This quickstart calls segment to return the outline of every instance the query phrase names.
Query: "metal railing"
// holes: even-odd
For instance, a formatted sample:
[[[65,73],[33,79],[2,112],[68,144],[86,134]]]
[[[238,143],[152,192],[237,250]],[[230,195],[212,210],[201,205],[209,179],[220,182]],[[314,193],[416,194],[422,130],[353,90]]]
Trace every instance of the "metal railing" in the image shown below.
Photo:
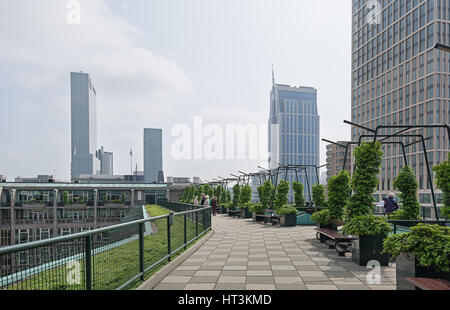
[[[211,208],[207,207],[184,205],[170,205],[180,211],[168,214],[107,227],[70,235],[0,248],[0,290],[100,290],[123,289],[138,280],[144,280],[145,274],[168,261],[175,255],[205,234],[211,229]],[[165,203],[159,204],[164,207]]]

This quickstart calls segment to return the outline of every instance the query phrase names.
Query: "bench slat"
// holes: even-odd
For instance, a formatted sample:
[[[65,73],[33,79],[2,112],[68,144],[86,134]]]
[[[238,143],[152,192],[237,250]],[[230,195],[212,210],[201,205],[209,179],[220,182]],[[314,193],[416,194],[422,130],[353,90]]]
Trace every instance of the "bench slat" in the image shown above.
[[[446,280],[442,279],[421,278],[407,278],[407,281],[419,288],[423,290],[450,290],[450,282]]]

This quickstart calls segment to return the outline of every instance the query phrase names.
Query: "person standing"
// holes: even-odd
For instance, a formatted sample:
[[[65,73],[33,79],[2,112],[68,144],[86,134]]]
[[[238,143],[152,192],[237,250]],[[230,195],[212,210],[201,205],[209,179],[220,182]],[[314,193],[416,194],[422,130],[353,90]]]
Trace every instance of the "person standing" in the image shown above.
[[[394,193],[390,193],[388,198],[384,205],[385,211],[387,213],[394,213],[392,212],[399,210],[397,202],[394,199],[395,195]]]
[[[202,206],[205,205],[205,195],[203,192],[201,195],[201,203],[200,203]]]
[[[211,204],[213,216],[216,216],[217,208],[218,204],[217,197],[213,196],[211,200]]]
[[[199,205],[198,197],[196,196],[194,199],[194,205]]]
[[[210,206],[210,200],[209,195],[206,195],[205,197],[204,206],[206,207]]]

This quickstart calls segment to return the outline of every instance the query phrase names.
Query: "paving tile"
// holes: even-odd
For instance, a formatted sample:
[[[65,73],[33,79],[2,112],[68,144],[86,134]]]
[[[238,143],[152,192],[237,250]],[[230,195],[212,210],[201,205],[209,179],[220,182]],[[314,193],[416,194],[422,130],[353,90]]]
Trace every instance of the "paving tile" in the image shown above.
[[[245,284],[227,283],[217,283],[215,287],[215,290],[245,290],[246,286]]]
[[[276,290],[276,286],[273,284],[246,284],[246,290],[260,290],[264,291],[271,290]]]
[[[167,276],[160,282],[163,283],[188,283],[192,278],[193,277],[185,276]]]
[[[219,276],[221,273],[221,271],[208,271],[200,270],[195,273],[196,278],[198,276]]]
[[[268,270],[248,270],[247,272],[247,276],[272,276],[272,271]]]
[[[218,280],[218,283],[226,283],[231,284],[229,283],[236,284],[245,284],[246,282],[246,277],[242,276],[220,276]]]
[[[224,267],[223,265],[223,270],[247,270],[247,266],[245,264],[245,266],[229,265],[225,265]]]
[[[292,265],[276,265],[272,264],[271,266],[272,270],[277,271],[296,271],[296,268]]]
[[[300,284],[280,284],[276,283],[276,289],[279,290],[287,290],[291,291],[296,290],[306,290],[306,285]]]
[[[310,290],[338,290],[338,288],[334,285],[312,285],[306,284],[307,289]]]
[[[302,284],[304,283],[302,279],[303,278],[297,277],[274,277],[275,283],[278,284]]]
[[[156,290],[182,290],[185,288],[186,284],[184,283],[160,283],[153,289]]]
[[[214,290],[216,283],[215,282],[213,283],[191,283],[187,285],[184,289],[185,290]]]
[[[269,276],[268,277],[262,276],[248,276],[246,279],[246,283],[249,284],[273,284],[275,283],[274,278],[275,277]]]

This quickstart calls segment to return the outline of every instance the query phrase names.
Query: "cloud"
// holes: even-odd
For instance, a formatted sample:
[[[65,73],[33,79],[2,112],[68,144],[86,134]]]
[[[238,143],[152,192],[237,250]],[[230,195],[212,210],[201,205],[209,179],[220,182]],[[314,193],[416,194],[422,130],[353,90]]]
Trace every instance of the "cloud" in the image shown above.
[[[0,20],[0,65],[3,77],[0,81],[0,90],[7,89],[9,101],[3,94],[0,103],[0,114],[10,115],[11,119],[0,126],[0,130],[15,128],[14,137],[8,138],[19,157],[15,157],[16,161],[26,160],[24,153],[28,152],[28,158],[35,156],[40,159],[36,165],[46,173],[50,166],[57,166],[59,177],[65,178],[69,177],[70,155],[70,71],[82,71],[90,74],[97,91],[97,110],[99,143],[106,144],[108,149],[141,143],[142,128],[151,126],[153,122],[168,115],[180,105],[180,96],[191,96],[193,89],[193,82],[176,62],[158,55],[141,46],[142,35],[140,31],[110,10],[105,0],[81,1],[81,21],[80,25],[67,23],[67,14],[71,11],[66,8],[67,1],[55,0],[42,1],[34,0],[0,1],[2,16]],[[21,139],[40,140],[40,144],[31,143],[25,146],[16,142]],[[11,166],[13,154],[5,158],[0,153],[0,162],[8,162]],[[29,164],[23,167],[28,175],[37,169]],[[16,171],[17,167],[0,167],[4,171]],[[26,130],[16,122],[29,121]],[[42,152],[35,151],[39,144]],[[31,137],[29,128],[33,128]]]

